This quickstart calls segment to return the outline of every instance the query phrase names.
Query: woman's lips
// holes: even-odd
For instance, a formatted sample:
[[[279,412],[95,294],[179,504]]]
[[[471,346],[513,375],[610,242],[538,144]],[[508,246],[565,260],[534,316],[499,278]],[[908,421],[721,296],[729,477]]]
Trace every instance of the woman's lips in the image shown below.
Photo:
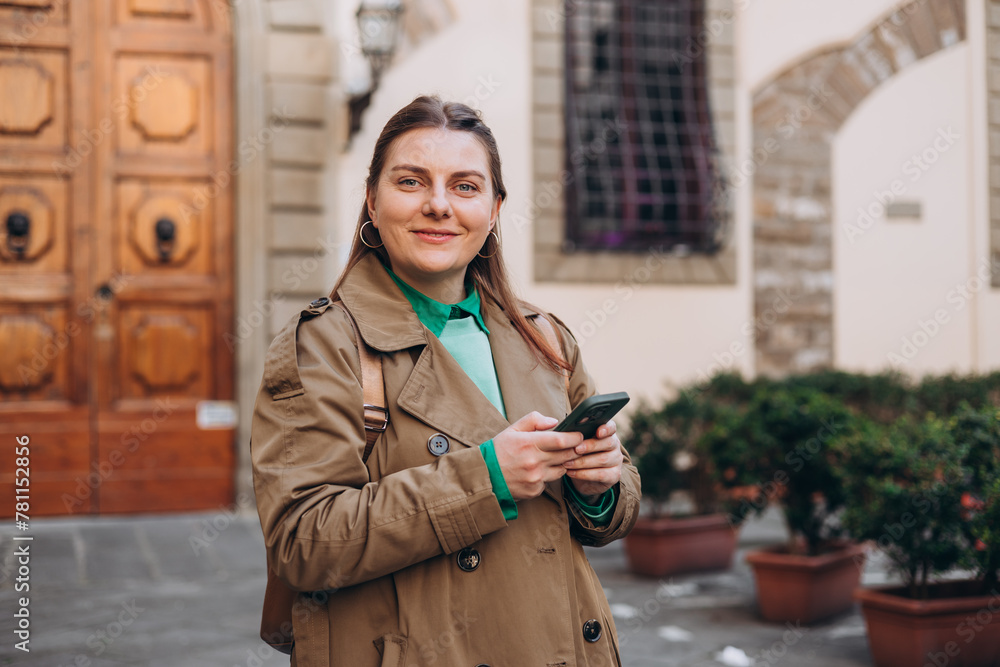
[[[456,235],[448,232],[437,232],[429,230],[420,230],[413,233],[416,235],[422,240],[429,243],[437,243],[435,244],[445,243],[451,239],[456,237]]]

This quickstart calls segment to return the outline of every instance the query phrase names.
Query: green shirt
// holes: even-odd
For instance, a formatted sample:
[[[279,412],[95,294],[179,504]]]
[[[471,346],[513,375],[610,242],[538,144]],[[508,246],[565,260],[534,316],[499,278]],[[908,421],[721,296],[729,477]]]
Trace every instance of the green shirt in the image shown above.
[[[443,304],[419,292],[387,269],[390,276],[408,300],[421,323],[434,334],[498,411],[507,418],[489,341],[489,331],[481,314],[481,300],[473,284],[466,284],[467,297],[454,305]],[[505,519],[509,521],[517,518],[517,507],[506,483],[496,457],[493,440],[481,444],[480,449],[488,468],[492,485]],[[614,505],[614,492],[610,490],[602,496],[597,506],[586,504],[570,483],[566,485],[572,499],[590,519],[599,524],[610,520]]]

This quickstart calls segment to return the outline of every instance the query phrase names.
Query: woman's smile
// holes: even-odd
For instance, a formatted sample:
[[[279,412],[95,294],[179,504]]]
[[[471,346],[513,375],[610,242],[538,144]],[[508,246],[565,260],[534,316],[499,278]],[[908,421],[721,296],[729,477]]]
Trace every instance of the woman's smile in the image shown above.
[[[449,231],[429,230],[417,230],[413,232],[417,237],[426,242],[436,244],[441,244],[449,241],[458,236],[457,234]]]

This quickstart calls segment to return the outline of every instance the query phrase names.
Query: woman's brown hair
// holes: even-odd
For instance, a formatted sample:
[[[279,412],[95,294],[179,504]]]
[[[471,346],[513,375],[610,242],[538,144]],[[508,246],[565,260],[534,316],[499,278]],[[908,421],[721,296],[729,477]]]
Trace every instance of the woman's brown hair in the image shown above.
[[[491,131],[483,122],[478,112],[467,105],[455,102],[444,102],[437,97],[420,96],[398,111],[386,124],[376,142],[366,184],[367,192],[375,192],[387,158],[395,141],[408,131],[423,128],[435,128],[472,133],[480,142],[487,153],[494,196],[503,201],[508,197],[502,178],[500,157],[495,139]],[[489,257],[476,256],[468,266],[468,276],[483,296],[492,300],[500,306],[522,337],[541,359],[557,370],[572,371],[572,367],[557,351],[552,350],[539,330],[530,324],[521,312],[519,302],[511,287],[503,257],[501,243]],[[390,266],[389,257],[383,246],[371,248],[360,241],[361,227],[371,220],[366,200],[362,204],[352,247],[345,267],[332,293],[336,294],[346,274],[367,255],[374,253],[385,266]],[[494,229],[500,239],[501,229],[499,220]]]

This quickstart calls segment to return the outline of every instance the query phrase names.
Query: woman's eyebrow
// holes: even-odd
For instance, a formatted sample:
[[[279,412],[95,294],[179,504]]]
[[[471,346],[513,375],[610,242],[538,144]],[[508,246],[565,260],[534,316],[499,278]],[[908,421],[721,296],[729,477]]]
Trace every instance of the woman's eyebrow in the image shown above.
[[[429,170],[420,166],[409,164],[400,164],[393,167],[389,170],[393,172],[402,171],[410,172],[426,176],[430,174]],[[476,170],[463,170],[451,173],[451,178],[465,178],[474,177],[484,181],[487,179],[483,173]]]
[[[476,170],[465,170],[452,173],[452,178],[465,178],[474,177],[484,181],[486,180],[486,177],[480,172]]]
[[[425,168],[416,165],[408,164],[395,165],[397,166],[392,167],[390,171],[407,171],[424,175],[429,175],[429,170]]]

